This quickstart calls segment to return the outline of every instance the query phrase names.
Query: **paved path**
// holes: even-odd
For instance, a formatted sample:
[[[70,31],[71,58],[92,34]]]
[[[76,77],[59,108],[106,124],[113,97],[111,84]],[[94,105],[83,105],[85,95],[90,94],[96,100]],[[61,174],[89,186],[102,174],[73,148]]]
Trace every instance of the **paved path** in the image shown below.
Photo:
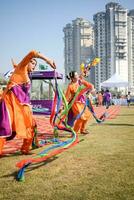
[[[37,115],[36,118],[38,128],[39,138],[40,139],[45,139],[52,138],[53,136],[53,129],[50,124],[49,121],[49,116],[43,116]],[[112,107],[108,107],[110,108],[106,110],[105,107],[94,107],[95,111],[97,115],[97,117],[99,117],[105,112],[109,113],[108,114],[108,120],[111,119],[115,118],[118,114],[120,110],[120,106],[110,106]],[[19,150],[22,144],[22,140],[16,138],[12,140],[7,142],[4,148],[3,153],[4,154],[8,154],[13,153]]]

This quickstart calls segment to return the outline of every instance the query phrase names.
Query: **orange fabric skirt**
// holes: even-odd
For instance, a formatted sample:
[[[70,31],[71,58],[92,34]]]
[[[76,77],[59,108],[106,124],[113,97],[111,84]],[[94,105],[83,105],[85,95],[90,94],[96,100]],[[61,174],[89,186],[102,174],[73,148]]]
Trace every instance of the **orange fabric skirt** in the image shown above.
[[[74,103],[72,107],[72,110],[74,114],[74,116],[76,116],[80,113],[81,113],[84,108],[85,105],[82,103],[77,101],[77,102]],[[92,114],[91,113],[88,108],[87,106],[84,112],[81,116],[80,119],[84,120],[88,120],[91,119]]]
[[[32,112],[30,106],[30,105],[21,104],[16,97],[10,90],[7,95],[6,95],[4,99],[8,113],[11,127],[11,130],[16,132],[16,136],[20,138],[26,139],[34,137],[33,136],[33,117]]]

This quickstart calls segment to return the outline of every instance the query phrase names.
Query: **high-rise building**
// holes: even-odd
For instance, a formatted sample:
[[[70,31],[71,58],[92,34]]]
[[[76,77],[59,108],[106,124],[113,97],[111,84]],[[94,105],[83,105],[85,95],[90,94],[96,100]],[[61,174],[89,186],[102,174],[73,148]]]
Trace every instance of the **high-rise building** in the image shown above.
[[[128,80],[128,68],[127,49],[127,9],[124,9],[120,4],[116,3],[110,3],[106,5],[106,23],[107,47],[106,46],[107,52],[107,68],[108,68],[107,72],[108,78],[112,76],[115,73],[119,74],[124,80]]]
[[[64,56],[65,62],[64,60],[65,71],[65,75],[67,75],[70,71],[74,70],[80,73],[80,65],[82,62],[86,62],[88,58],[92,59],[93,57],[93,35],[94,37],[93,30],[93,25],[88,21],[82,18],[78,18],[74,20],[73,19],[72,23],[66,25],[63,30],[64,34]]]
[[[130,10],[128,13],[128,75],[129,85],[129,89],[133,89],[134,87],[134,10]]]
[[[107,77],[106,70],[106,23],[105,25],[106,19],[106,14],[104,12],[100,12],[96,14],[95,14],[93,18],[94,20],[94,48],[96,57],[102,58],[101,59],[100,63],[96,66],[95,67],[95,87],[98,88],[99,88],[101,82],[105,81]]]
[[[115,73],[117,73],[123,79],[127,81],[128,81],[128,59],[127,55],[128,51],[127,44],[127,9],[123,8],[120,4],[112,2],[106,4],[106,12],[101,12],[94,15],[95,31],[95,54],[100,57],[101,61],[99,65],[95,69],[95,87],[100,90],[100,83],[109,78]]]

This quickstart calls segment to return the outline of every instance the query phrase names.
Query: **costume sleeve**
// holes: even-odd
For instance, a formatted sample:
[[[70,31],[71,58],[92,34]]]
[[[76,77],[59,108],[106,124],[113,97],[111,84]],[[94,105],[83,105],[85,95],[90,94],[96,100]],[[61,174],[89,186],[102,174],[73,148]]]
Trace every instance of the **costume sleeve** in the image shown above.
[[[83,79],[82,78],[81,82],[84,86],[91,90],[95,88],[94,87],[91,83],[88,82]]]
[[[65,95],[67,101],[69,102],[71,94],[70,87],[70,86],[69,84]]]
[[[18,65],[20,69],[21,68],[25,66],[29,63],[32,58],[37,58],[38,56],[38,52],[34,50],[33,50],[29,52]]]

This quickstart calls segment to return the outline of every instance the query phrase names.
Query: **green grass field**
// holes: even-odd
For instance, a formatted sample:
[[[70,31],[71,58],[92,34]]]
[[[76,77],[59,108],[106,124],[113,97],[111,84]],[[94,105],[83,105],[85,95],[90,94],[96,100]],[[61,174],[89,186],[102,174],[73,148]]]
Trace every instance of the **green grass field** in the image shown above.
[[[51,159],[46,163],[41,163],[37,165],[34,165],[28,168],[25,174],[25,182],[17,182],[15,178],[16,176],[17,170],[15,163],[27,157],[26,156],[18,155],[13,155],[1,158],[0,161],[0,199],[5,200],[14,200],[12,199],[23,200],[62,200],[134,200],[134,108],[132,105],[130,108],[122,107],[120,113],[116,119],[109,120],[100,125],[96,124],[93,119],[89,125],[90,134],[84,136],[80,136],[80,140],[82,140],[79,144],[74,147]],[[40,151],[43,149],[39,149],[32,151],[35,152]]]

